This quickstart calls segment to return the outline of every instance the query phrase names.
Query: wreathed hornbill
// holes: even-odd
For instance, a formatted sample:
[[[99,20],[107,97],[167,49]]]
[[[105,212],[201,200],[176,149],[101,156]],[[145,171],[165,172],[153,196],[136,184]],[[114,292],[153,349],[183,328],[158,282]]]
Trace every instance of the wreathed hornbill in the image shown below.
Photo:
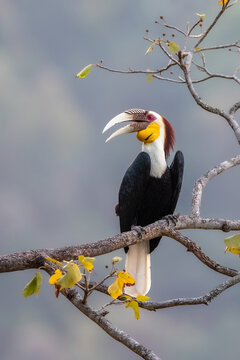
[[[174,212],[181,188],[184,164],[184,159],[181,151],[177,151],[170,167],[167,166],[166,159],[173,148],[175,139],[174,131],[170,123],[163,117],[156,112],[140,109],[129,109],[118,115],[108,122],[103,131],[104,132],[114,125],[125,122],[131,123],[114,132],[106,141],[125,133],[137,132],[137,139],[142,142],[142,150],[127,170],[124,176],[120,187],[119,194],[118,214],[120,218],[120,228],[121,232],[129,231],[135,226],[145,226],[154,222]],[[158,245],[161,238],[160,236],[149,241],[145,241],[125,248],[126,256],[125,270],[132,275],[135,280],[135,285],[125,289],[126,293],[132,296],[143,295],[147,294],[151,286],[150,254]]]

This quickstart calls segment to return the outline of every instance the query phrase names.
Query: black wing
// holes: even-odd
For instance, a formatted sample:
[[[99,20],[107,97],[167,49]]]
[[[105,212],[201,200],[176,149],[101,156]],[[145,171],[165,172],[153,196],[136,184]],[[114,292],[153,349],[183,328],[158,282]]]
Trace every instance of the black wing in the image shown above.
[[[174,212],[178,199],[182,184],[183,175],[184,167],[184,159],[183,154],[181,151],[177,151],[170,167],[170,169],[172,180],[172,189],[173,189],[171,205],[169,210],[169,214],[171,214]]]
[[[149,177],[150,172],[151,162],[149,155],[145,152],[141,152],[136,158],[132,164],[128,169],[125,174],[122,181],[119,192],[119,206],[120,228],[121,232],[130,231],[132,225],[137,225],[138,216],[138,212],[140,208],[143,198],[146,187]]]

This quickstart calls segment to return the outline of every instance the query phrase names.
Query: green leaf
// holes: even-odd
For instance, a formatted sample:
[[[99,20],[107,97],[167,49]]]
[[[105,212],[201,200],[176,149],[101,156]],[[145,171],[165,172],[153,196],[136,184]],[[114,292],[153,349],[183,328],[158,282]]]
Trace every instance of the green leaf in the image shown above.
[[[67,271],[66,274],[65,274],[57,280],[57,284],[61,286],[60,290],[61,290],[65,288],[69,288],[73,286],[82,279],[82,275],[79,268],[77,264],[70,262],[64,267],[68,270]]]
[[[38,272],[37,271],[33,279],[27,283],[23,290],[23,296],[26,297],[33,295],[35,292],[37,296],[38,296],[40,285],[41,287],[42,281],[42,274]]]
[[[178,53],[180,49],[179,45],[178,45],[174,42],[166,42],[167,45],[169,49],[173,54],[177,54]]]
[[[228,251],[234,254],[236,254],[240,255],[240,234],[236,234],[234,235],[224,239],[225,245],[226,243],[226,247],[225,251]]]
[[[93,65],[94,64],[90,64],[88,65],[81,70],[76,76],[78,78],[85,78],[87,74],[88,75],[89,74]]]

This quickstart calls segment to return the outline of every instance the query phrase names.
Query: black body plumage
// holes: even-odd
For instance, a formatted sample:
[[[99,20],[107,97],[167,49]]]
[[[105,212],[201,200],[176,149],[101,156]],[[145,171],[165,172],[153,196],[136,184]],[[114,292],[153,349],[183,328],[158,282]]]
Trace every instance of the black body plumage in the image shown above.
[[[175,209],[181,188],[182,182],[184,163],[183,155],[181,151],[177,152],[170,167],[167,167],[163,175],[159,178],[150,176],[151,162],[150,156],[146,152],[142,151],[137,157],[128,169],[125,174],[122,181],[119,192],[119,208],[120,226],[121,232],[130,231],[131,227],[136,225],[145,226],[154,222],[169,214],[173,214]],[[158,237],[150,240],[150,253],[154,250],[159,243],[161,237]],[[126,246],[125,250],[127,253],[128,249]]]

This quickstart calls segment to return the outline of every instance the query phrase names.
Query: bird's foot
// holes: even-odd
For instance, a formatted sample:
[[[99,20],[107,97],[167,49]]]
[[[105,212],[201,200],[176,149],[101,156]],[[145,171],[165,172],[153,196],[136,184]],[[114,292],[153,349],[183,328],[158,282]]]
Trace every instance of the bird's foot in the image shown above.
[[[146,232],[146,230],[141,226],[133,226],[135,225],[131,226],[131,230],[136,232],[136,233],[138,237],[138,238],[142,238],[142,234],[145,234]]]
[[[161,219],[166,221],[168,226],[174,224],[172,225],[176,226],[178,219],[180,215],[181,214],[177,214],[175,215],[172,214],[165,216]]]

